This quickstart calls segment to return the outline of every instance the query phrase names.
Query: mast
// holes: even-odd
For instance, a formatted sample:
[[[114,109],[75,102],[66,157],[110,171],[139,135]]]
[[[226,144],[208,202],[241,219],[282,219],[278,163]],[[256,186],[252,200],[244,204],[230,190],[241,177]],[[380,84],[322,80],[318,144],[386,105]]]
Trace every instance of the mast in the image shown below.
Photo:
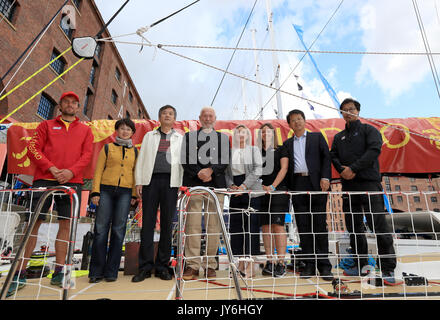
[[[245,86],[245,81],[246,80],[242,79],[242,90],[243,106],[244,106],[243,113],[243,119],[246,120],[247,120],[247,106]]]
[[[268,27],[271,40],[272,49],[276,49],[275,36],[273,26],[273,19],[272,21],[273,13],[271,7],[271,0],[266,0],[266,5],[268,20]],[[280,86],[279,80],[280,68],[277,55],[275,51],[273,51],[272,56],[274,71],[274,80],[273,82],[275,89],[279,90]],[[281,95],[278,90],[276,94],[277,108],[277,118],[282,120],[283,116],[282,107]]]
[[[262,95],[261,86],[258,86],[257,90],[258,98],[258,105],[257,107],[259,111],[259,119],[262,120],[263,118],[263,110]],[[256,50],[254,50],[254,56],[256,69],[255,73],[256,81],[261,84],[260,70],[260,66],[258,62],[258,55]],[[253,45],[254,49],[256,49],[257,48],[255,34],[257,30],[255,29],[251,29]]]

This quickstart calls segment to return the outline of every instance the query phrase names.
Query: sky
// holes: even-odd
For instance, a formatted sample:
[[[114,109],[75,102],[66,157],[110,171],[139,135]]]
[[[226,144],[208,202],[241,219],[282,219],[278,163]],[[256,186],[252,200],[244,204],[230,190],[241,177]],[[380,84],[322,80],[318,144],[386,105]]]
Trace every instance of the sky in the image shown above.
[[[425,49],[412,0],[307,0],[297,1],[271,0],[273,39],[268,30],[267,0],[258,0],[250,17],[255,0],[201,0],[193,6],[148,30],[144,35],[152,44],[194,45],[234,48],[243,31],[239,47],[254,48],[253,33],[257,48],[297,50],[304,49],[292,25],[300,25],[304,32],[304,41],[312,50],[346,52],[381,52],[424,53]],[[201,108],[210,105],[215,108],[219,120],[256,119],[263,105],[263,119],[275,119],[278,106],[274,90],[227,74],[218,91],[223,72],[151,47],[145,47],[140,52],[140,45],[116,43],[137,89],[152,119],[157,119],[157,112],[162,105],[170,104],[177,108],[179,121],[197,119]],[[319,70],[335,91],[339,102],[350,96],[361,102],[361,117],[383,119],[440,116],[440,99],[426,55],[387,55],[312,53]],[[280,94],[283,117],[292,109],[303,109],[307,119],[313,119],[314,115],[304,100],[291,95],[304,96],[320,104],[314,104],[316,112],[327,118],[335,118],[340,116],[309,57],[297,52],[276,52],[275,57],[279,64],[279,81],[284,92]],[[192,2],[192,0],[171,0],[167,1],[131,0],[109,27],[112,36],[125,35],[147,26]],[[228,71],[256,81],[258,64],[260,82],[269,87],[275,81],[274,56],[271,52],[236,50]],[[440,0],[419,0],[418,5],[432,53],[440,53]],[[225,70],[234,50],[165,47],[184,56]],[[125,1],[121,0],[94,0],[107,22]],[[141,43],[141,38],[136,34],[114,40]],[[434,60],[440,72],[440,55],[434,55]],[[304,88],[298,92],[298,82]],[[248,26],[243,28],[250,15]]]

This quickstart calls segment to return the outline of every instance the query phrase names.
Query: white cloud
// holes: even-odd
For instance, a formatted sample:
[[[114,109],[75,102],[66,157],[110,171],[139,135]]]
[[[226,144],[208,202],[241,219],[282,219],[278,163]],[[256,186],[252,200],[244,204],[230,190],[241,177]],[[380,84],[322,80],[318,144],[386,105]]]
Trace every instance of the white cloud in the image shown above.
[[[362,43],[367,51],[404,52],[425,52],[414,10],[411,1],[403,2],[396,5],[396,1],[368,0],[360,11],[360,25],[363,31]],[[361,66],[357,74],[358,85],[376,83],[384,91],[389,103],[431,75],[426,56],[400,56],[392,55],[381,56],[365,55],[362,60]],[[418,1],[425,29],[429,39],[432,52],[438,52],[440,48],[439,25],[435,10],[433,1]],[[439,64],[440,60],[436,59]]]
[[[173,104],[179,111],[179,119],[196,119],[200,108],[211,103],[223,73],[161,51],[146,47],[139,54],[139,47],[120,44],[118,48],[150,115],[155,118],[158,109],[165,104]],[[145,34],[152,43],[175,44],[191,44],[234,47],[254,1],[248,0],[210,0],[200,2],[177,15],[151,29]],[[340,1],[314,1],[310,0],[299,2],[280,0],[272,0],[272,7],[278,15],[274,18],[276,34],[276,43],[278,48],[300,48],[292,23],[301,24],[307,20],[315,21],[304,35],[308,43],[311,43],[310,37],[315,37]],[[131,2],[109,28],[113,36],[136,31],[139,27],[146,26],[189,3],[188,1],[165,1],[158,4],[143,2]],[[242,80],[227,74],[213,106],[218,110],[218,119],[242,119],[243,103]],[[271,44],[267,31],[266,1],[260,0],[257,5],[251,22],[244,34],[240,46],[245,47],[252,47],[251,28],[257,28],[257,46],[269,48]],[[227,67],[232,51],[170,48],[168,49],[223,69]],[[301,63],[295,72],[305,79],[302,84],[313,99],[332,106],[332,103],[319,80],[312,80],[317,76],[308,64]],[[255,80],[254,52],[237,51],[229,70]],[[275,92],[267,88],[258,89],[256,85],[248,82],[245,86],[245,95],[248,106],[249,119],[253,119],[257,113],[258,105],[258,97],[257,90],[261,90],[264,104]],[[260,52],[258,56],[261,72],[261,81],[266,84],[270,84],[274,77],[271,53]],[[329,27],[328,34],[323,34],[314,48],[319,48],[319,44],[329,44],[336,31],[336,37],[345,37],[345,32],[355,27],[352,18],[345,29],[340,29],[336,19]],[[297,65],[300,55],[279,53],[278,57],[281,65],[281,83],[287,76],[293,67]],[[120,1],[109,0],[95,0],[106,21],[118,8]],[[283,113],[304,101],[283,94]],[[275,99],[273,98],[265,110],[265,118],[274,118]],[[295,80],[292,76],[282,89],[293,93],[297,93]],[[333,68],[324,74],[336,82],[337,68]],[[122,40],[139,41],[137,35]],[[346,7],[351,8],[349,2]]]

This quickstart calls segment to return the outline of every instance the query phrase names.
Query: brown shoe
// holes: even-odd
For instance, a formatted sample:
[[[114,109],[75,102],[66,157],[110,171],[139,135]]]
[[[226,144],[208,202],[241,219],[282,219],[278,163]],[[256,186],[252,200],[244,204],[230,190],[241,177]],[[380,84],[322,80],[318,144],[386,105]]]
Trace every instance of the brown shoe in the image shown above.
[[[208,278],[215,278],[216,276],[216,272],[213,268],[209,268],[205,270],[205,277]]]
[[[190,280],[198,278],[199,272],[198,270],[195,270],[190,267],[186,267],[184,270],[183,275],[183,279],[186,280]]]

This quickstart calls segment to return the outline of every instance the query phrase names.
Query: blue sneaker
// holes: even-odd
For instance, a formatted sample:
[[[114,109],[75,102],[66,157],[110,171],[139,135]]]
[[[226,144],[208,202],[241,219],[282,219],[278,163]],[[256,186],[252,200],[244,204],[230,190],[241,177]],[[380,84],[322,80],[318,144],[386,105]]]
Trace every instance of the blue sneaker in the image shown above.
[[[7,293],[6,296],[7,297],[14,295],[16,291],[17,291],[23,288],[26,284],[26,277],[18,277],[18,275],[15,275],[10,285]]]
[[[56,274],[51,275],[53,276],[52,277],[50,284],[52,285],[59,286],[61,289],[63,286],[64,273],[60,272]]]
[[[356,267],[351,267],[353,268],[345,269],[343,273],[346,276],[360,277],[359,276],[363,277],[369,274],[369,270],[368,270],[365,272],[360,273],[358,268]]]
[[[392,271],[383,271],[382,274],[382,278],[385,285],[387,285],[391,286],[396,285],[396,281],[394,276],[394,272]]]

